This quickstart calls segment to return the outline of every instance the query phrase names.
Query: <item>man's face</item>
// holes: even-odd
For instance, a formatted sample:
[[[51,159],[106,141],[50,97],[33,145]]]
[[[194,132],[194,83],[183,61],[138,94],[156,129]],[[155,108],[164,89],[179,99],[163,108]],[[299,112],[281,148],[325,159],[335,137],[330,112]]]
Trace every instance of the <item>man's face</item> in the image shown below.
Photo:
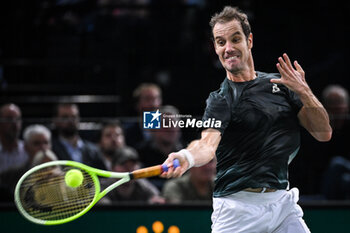
[[[69,105],[65,106],[60,106],[58,109],[57,117],[55,121],[56,128],[57,128],[60,134],[64,137],[71,137],[78,134],[79,116],[79,110],[73,105]]]
[[[50,139],[44,134],[40,134],[42,133],[38,134],[32,135],[30,139],[25,144],[25,148],[28,154],[32,157],[33,157],[40,151],[45,151],[49,149],[51,149]]]
[[[330,122],[334,130],[335,129],[341,129],[345,123],[346,121],[347,116],[349,112],[349,105],[347,99],[347,97],[341,93],[334,92],[330,94],[329,94],[327,102],[325,105],[325,107],[328,113],[330,118]]]
[[[139,166],[137,162],[137,161],[132,160],[128,160],[126,161],[121,164],[117,164],[114,166],[113,166],[112,170],[115,172],[131,172],[139,168]]]
[[[131,172],[140,168],[140,167],[137,161],[131,160],[127,160],[121,164],[117,164],[113,166],[112,171],[117,172]],[[118,191],[122,191],[124,187],[125,188],[129,188],[134,185],[134,184],[136,180],[133,179],[128,182],[121,185],[119,188],[122,188]]]
[[[22,125],[21,113],[19,109],[16,107],[12,105],[5,107],[2,111],[0,118],[0,132],[4,137],[10,141],[14,141],[18,139]]]
[[[138,105],[138,110],[140,113],[146,110],[148,111],[152,111],[160,108],[162,101],[161,95],[157,89],[153,88],[148,88],[144,90],[143,90],[139,98]]]
[[[240,23],[236,19],[226,23],[218,23],[214,26],[213,31],[215,51],[218,56],[221,63],[225,69],[229,72],[233,74],[237,74],[244,70],[249,69],[248,64],[248,60],[251,59],[252,38],[252,34],[250,34],[247,40],[244,34]]]
[[[122,147],[125,146],[125,140],[124,136],[123,131],[120,127],[116,126],[109,126],[105,128],[104,128],[102,132],[100,144],[100,146],[103,152],[107,154],[112,155],[117,149]]]

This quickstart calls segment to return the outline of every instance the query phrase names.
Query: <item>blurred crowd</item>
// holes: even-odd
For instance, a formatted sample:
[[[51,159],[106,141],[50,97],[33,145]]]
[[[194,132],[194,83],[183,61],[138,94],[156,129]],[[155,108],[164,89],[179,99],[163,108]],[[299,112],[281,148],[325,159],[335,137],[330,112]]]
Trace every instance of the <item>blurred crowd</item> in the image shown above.
[[[95,168],[117,172],[129,172],[142,168],[162,164],[169,153],[184,148],[181,129],[177,127],[163,128],[155,130],[143,129],[142,116],[143,111],[154,111],[159,110],[162,114],[175,115],[179,114],[178,108],[170,105],[162,105],[162,91],[158,85],[150,83],[143,83],[134,90],[135,107],[138,112],[137,120],[124,122],[118,119],[109,119],[100,122],[100,128],[97,141],[93,142],[81,137],[79,128],[80,118],[79,106],[74,103],[58,103],[55,107],[52,116],[52,122],[47,122],[47,124],[35,123],[29,125],[22,131],[22,117],[21,109],[14,103],[8,103],[1,106],[0,111],[0,174],[1,202],[12,202],[15,186],[20,177],[29,169],[44,162],[59,160],[71,160],[83,163]],[[100,203],[127,202],[149,204],[180,203],[192,203],[197,201],[206,203],[210,203],[215,173],[215,160],[200,168],[193,168],[182,178],[175,180],[168,180],[158,177],[146,179],[133,180],[120,186],[103,199]],[[101,183],[104,188],[117,180],[101,178]]]
[[[81,136],[79,127],[80,117],[79,105],[72,103],[58,103],[53,110],[51,122],[31,124],[22,129],[22,117],[21,109],[14,103],[3,104],[0,108],[0,202],[13,202],[14,189],[18,180],[28,169],[45,162],[57,160],[73,160],[100,169],[118,172],[129,172],[141,168],[161,164],[170,152],[179,150],[185,147],[182,130],[178,127],[163,128],[154,130],[144,129],[142,122],[142,115],[144,111],[157,111],[175,117],[179,115],[179,111],[175,106],[163,105],[163,96],[161,88],[157,85],[152,83],[143,83],[134,90],[135,108],[138,113],[134,121],[123,121],[117,118],[101,121],[97,139],[94,143]],[[299,187],[303,196],[313,199],[322,199],[341,200],[350,199],[350,154],[349,148],[346,144],[349,137],[349,95],[347,90],[339,85],[329,85],[323,90],[322,101],[330,116],[331,124],[333,128],[333,137],[331,141],[323,145],[318,143],[305,135],[302,140],[302,148],[290,173],[291,184]],[[204,166],[191,168],[182,178],[168,180],[158,177],[146,179],[134,180],[122,185],[113,191],[100,202],[107,204],[118,202],[149,204],[159,204],[210,203],[214,182],[216,160]],[[106,187],[116,180],[110,179],[101,179],[102,186]]]

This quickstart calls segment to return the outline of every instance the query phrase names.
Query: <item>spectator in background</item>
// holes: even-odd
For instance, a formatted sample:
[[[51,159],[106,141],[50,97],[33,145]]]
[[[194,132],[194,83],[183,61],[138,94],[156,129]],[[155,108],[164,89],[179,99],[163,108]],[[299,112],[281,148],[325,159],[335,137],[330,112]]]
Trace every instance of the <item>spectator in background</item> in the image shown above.
[[[123,130],[121,125],[119,121],[113,121],[109,122],[105,122],[102,127],[100,136],[99,145],[102,157],[105,167],[106,170],[112,170],[112,161],[117,149],[125,147],[125,139]]]
[[[328,85],[322,93],[324,105],[330,117],[330,122],[333,129],[333,135],[332,140],[327,144],[327,148],[324,150],[330,159],[329,167],[324,176],[323,193],[327,199],[350,199],[350,150],[348,144],[350,136],[349,107],[349,95],[347,90],[343,87],[339,85]]]
[[[27,169],[46,162],[52,161],[57,159],[56,155],[51,151],[51,133],[49,129],[42,125],[36,124],[35,125],[31,125],[27,127],[24,131],[23,135],[24,143],[24,147],[29,157],[29,160],[27,164]]]
[[[52,145],[53,152],[57,155],[58,159],[63,160],[71,160],[83,163],[96,168],[105,169],[100,153],[96,145],[88,141],[81,138],[79,134],[79,129],[80,115],[78,106],[76,104],[66,103],[61,103],[56,106],[55,113],[54,122],[55,130],[57,130],[57,136],[53,138]]]
[[[147,167],[163,163],[167,156],[170,152],[179,150],[183,148],[183,145],[181,141],[181,132],[179,127],[172,126],[168,128],[162,127],[158,129],[150,131],[151,136],[150,140],[146,141],[139,149],[138,151],[140,155],[140,160],[143,166]],[[160,112],[162,113],[162,118],[167,121],[176,121],[180,119],[177,116],[179,113],[178,109],[171,105],[167,105],[160,108]],[[148,179],[161,191],[166,180],[160,177],[153,177]]]
[[[324,106],[328,113],[330,118],[330,123],[333,129],[333,133],[332,140],[326,144],[327,148],[328,146],[327,153],[331,155],[332,157],[337,156],[341,156],[349,160],[350,160],[350,149],[348,143],[350,136],[350,130],[349,107],[349,95],[347,90],[343,87],[339,85],[328,85],[324,90],[322,94]]]
[[[349,112],[349,95],[347,90],[343,87],[339,85],[328,85],[324,90],[322,94],[323,100],[324,105],[330,117],[331,125],[334,131],[335,130],[342,130],[349,122],[348,116]]]
[[[216,159],[214,158],[211,162],[201,167],[192,167],[187,174],[177,179],[173,179],[166,182],[163,189],[162,195],[166,200],[167,203],[179,204],[182,203],[193,203],[197,201],[200,202],[212,202],[212,194],[214,186],[214,180],[216,173]]]
[[[14,188],[18,180],[22,174],[24,168],[28,160],[28,156],[24,149],[23,141],[19,139],[20,134],[22,126],[22,116],[20,108],[16,105],[12,103],[6,104],[0,107],[0,200],[5,202],[13,200],[13,194]]]
[[[151,0],[97,0],[97,4],[102,7],[108,7],[112,10],[111,15],[115,17],[126,17],[126,16],[134,18],[145,19],[149,15],[149,11],[147,7],[142,7],[142,6],[146,6],[150,4]],[[139,8],[135,7],[136,6],[140,6]],[[130,7],[125,7],[126,6],[132,6]],[[120,6],[124,6],[124,7],[120,7]]]
[[[126,129],[125,133],[127,145],[131,146],[137,149],[146,141],[150,139],[150,132],[143,129],[143,124],[142,119],[144,111],[155,111],[161,107],[162,103],[162,92],[159,86],[155,84],[149,83],[143,83],[135,89],[133,93],[133,97],[136,103],[136,109],[139,119],[135,122],[126,125],[125,129]]]
[[[164,199],[160,195],[159,191],[146,179],[138,179],[136,180],[132,180],[120,186],[111,192],[107,197],[113,202],[131,202],[148,203],[152,204],[157,203],[165,203]],[[113,172],[130,172],[140,168],[139,160],[137,152],[133,149],[129,147],[125,147],[118,149],[113,160]]]

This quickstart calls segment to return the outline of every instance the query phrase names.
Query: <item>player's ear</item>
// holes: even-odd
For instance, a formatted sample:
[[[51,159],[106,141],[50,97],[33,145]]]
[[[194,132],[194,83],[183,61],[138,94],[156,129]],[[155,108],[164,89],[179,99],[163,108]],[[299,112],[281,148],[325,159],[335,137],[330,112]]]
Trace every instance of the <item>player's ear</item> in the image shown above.
[[[247,40],[249,50],[250,49],[252,49],[253,45],[253,35],[254,34],[250,33]]]

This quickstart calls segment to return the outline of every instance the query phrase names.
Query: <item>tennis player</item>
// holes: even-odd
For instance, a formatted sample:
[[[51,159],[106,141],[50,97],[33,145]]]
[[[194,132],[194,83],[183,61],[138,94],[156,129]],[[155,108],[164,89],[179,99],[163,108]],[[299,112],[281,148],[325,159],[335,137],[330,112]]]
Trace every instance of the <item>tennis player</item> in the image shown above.
[[[318,141],[327,141],[331,139],[332,132],[326,110],[314,95],[305,80],[305,73],[297,61],[292,64],[286,53],[278,59],[277,68],[279,73],[267,73],[255,71],[252,54],[253,38],[247,16],[238,9],[231,7],[225,7],[222,12],[216,14],[211,18],[211,24],[215,50],[226,72],[226,77],[222,83],[220,89],[209,94],[203,120],[214,118],[222,122],[221,127],[204,129],[201,134],[201,138],[190,143],[188,147],[178,152],[169,154],[168,158],[164,163],[170,166],[176,157],[180,160],[181,166],[162,174],[163,177],[179,177],[187,170],[194,166],[202,166],[217,156],[217,174],[213,196],[212,233],[265,232],[310,232],[302,218],[303,212],[297,202],[299,197],[298,188],[288,189],[288,165],[297,153],[300,145],[300,124]]]

